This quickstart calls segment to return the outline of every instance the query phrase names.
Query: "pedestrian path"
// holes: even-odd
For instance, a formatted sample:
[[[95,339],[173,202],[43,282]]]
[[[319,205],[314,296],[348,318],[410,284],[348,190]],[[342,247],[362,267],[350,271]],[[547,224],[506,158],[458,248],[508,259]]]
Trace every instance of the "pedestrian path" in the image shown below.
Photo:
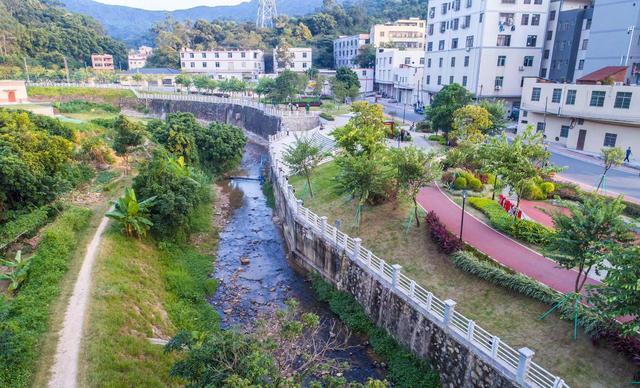
[[[562,293],[572,292],[577,274],[576,270],[568,270],[557,267],[557,263],[543,256],[537,252],[500,233],[466,212],[464,221],[463,240],[470,245],[491,257],[498,262],[515,271],[530,277]],[[448,230],[457,235],[460,233],[461,208],[442,192],[438,186],[431,186],[422,189],[418,196],[418,203],[427,211],[434,211]],[[587,284],[599,284],[597,280],[589,278]]]

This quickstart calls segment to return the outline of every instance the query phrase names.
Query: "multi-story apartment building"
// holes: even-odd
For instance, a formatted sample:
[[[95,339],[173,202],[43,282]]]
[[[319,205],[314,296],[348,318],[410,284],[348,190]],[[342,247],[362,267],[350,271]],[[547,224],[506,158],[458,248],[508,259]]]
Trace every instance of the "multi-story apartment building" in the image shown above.
[[[369,35],[371,44],[377,48],[386,47],[390,47],[410,49],[424,49],[425,39],[425,30],[426,22],[418,18],[410,18],[408,19],[403,19],[390,23],[373,25]]]
[[[407,104],[413,104],[420,101],[421,87],[421,81],[423,77],[424,65],[424,52],[419,50],[409,50],[393,48],[377,48],[376,56],[375,81],[379,91],[383,96],[397,99],[400,102]]]
[[[131,50],[128,55],[128,66],[129,70],[144,68],[146,65],[147,58],[152,54],[153,48],[146,46],[142,46],[137,50]]]
[[[334,68],[344,67],[355,68],[359,66],[355,61],[363,46],[370,43],[369,40],[369,34],[357,34],[359,35],[345,36],[340,36],[334,40],[333,44],[334,48],[333,52],[334,54]]]
[[[304,72],[312,67],[312,49],[310,48],[292,47],[287,50],[286,54],[287,58],[279,58],[278,52],[278,48],[273,49],[273,62],[274,72],[278,73],[286,69],[296,72]]]
[[[181,71],[189,73],[202,73],[209,74],[218,79],[238,78],[239,79],[257,79],[259,75],[264,73],[264,54],[262,50],[252,49],[231,49],[199,50],[183,49],[180,54],[181,60]]]
[[[429,102],[430,97],[446,85],[454,83],[461,84],[479,98],[499,98],[514,102],[520,98],[523,80],[528,77],[538,77],[546,39],[550,0],[434,0],[429,3],[424,84],[425,94],[424,101]]]
[[[630,146],[634,149],[634,154],[640,154],[640,91],[640,87],[624,85],[621,81],[610,85],[601,84],[603,79],[620,74],[619,80],[625,77],[626,67],[609,67],[595,72],[582,78],[575,84],[553,82],[537,78],[525,79],[522,96],[518,132],[522,132],[526,127],[531,125],[538,131],[543,133],[548,141],[562,144],[569,148],[598,154],[603,147],[619,147],[625,149]]]
[[[91,56],[92,66],[93,69],[99,71],[111,71],[115,70],[114,62],[113,60],[113,56],[109,54],[94,54]]]

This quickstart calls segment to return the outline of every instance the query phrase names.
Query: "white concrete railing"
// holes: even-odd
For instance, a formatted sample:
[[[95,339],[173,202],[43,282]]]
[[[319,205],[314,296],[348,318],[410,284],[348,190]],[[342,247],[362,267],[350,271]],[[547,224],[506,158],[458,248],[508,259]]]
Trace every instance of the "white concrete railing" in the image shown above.
[[[485,355],[499,367],[511,374],[517,383],[529,387],[554,388],[570,388],[561,378],[552,374],[531,360],[535,352],[525,347],[517,350],[509,346],[501,340],[455,310],[456,302],[452,300],[442,300],[402,273],[401,265],[391,265],[361,245],[361,239],[351,237],[327,223],[327,217],[321,217],[304,207],[301,200],[297,199],[291,185],[287,184],[282,162],[278,160],[273,149],[272,142],[282,137],[279,133],[270,137],[270,152],[273,163],[276,182],[285,194],[285,204],[291,212],[300,221],[317,232],[326,240],[340,248],[344,249],[350,259],[357,262],[361,267],[374,274],[386,282],[391,290],[402,297],[411,301],[427,318],[444,326],[445,330],[454,335],[457,339]]]

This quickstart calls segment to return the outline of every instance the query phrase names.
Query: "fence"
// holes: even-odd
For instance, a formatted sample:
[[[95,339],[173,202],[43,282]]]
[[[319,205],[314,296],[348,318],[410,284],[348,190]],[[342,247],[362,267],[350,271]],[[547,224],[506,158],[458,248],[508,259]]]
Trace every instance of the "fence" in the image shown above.
[[[514,349],[478,325],[455,310],[456,302],[452,300],[442,300],[403,274],[401,265],[391,265],[361,245],[361,239],[351,237],[327,223],[327,217],[320,217],[302,205],[302,201],[296,198],[292,186],[288,185],[282,164],[278,159],[271,144],[270,149],[276,183],[284,193],[285,205],[298,221],[317,232],[323,238],[338,247],[344,249],[350,259],[357,262],[359,266],[381,278],[393,292],[411,301],[432,321],[440,323],[450,332],[455,333],[457,338],[465,342],[471,347],[481,352],[512,374],[517,383],[525,386],[547,388],[566,388],[570,387],[559,377],[554,375],[532,361],[534,352],[527,348]],[[270,143],[278,139],[279,135],[273,135],[270,139]]]

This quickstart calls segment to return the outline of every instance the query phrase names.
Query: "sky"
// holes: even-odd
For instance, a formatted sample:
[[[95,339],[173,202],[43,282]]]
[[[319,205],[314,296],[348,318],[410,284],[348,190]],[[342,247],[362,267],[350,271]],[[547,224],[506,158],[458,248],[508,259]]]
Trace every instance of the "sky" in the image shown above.
[[[226,5],[234,5],[249,0],[170,0],[152,0],[154,1],[146,0],[95,0],[101,3],[117,5],[121,5],[151,10],[168,10],[185,9],[203,5],[209,6]]]

